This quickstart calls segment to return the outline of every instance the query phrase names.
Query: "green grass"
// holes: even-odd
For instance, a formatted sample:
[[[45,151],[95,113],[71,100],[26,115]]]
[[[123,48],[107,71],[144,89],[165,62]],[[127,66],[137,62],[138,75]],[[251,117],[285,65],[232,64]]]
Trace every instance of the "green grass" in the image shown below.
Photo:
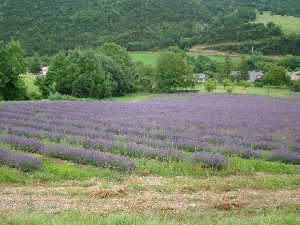
[[[274,174],[300,174],[300,167],[298,166],[290,165],[278,162],[268,162],[264,160],[259,160],[251,159],[247,160],[236,157],[232,157],[228,167],[220,170],[208,168],[204,168],[199,165],[193,165],[187,162],[161,162],[156,160],[138,159],[136,161],[137,166],[136,173],[140,175],[152,175],[166,177],[175,177],[179,176],[196,177],[223,176],[240,175],[249,175],[261,172],[264,172]]]
[[[290,98],[291,96],[291,90],[287,88],[267,87],[259,88],[261,87],[251,87],[244,89],[244,87],[240,86],[235,86],[233,90],[233,94],[238,94],[253,95],[264,96],[280,98]],[[227,92],[226,91],[223,86],[219,85],[218,86],[217,88],[213,93],[225,94]],[[196,86],[196,90],[199,91],[200,93],[204,93],[206,92],[204,84]]]
[[[24,81],[27,88],[27,92],[30,93],[35,93],[40,94],[40,92],[38,88],[34,83],[35,79],[36,79],[36,75],[21,75],[21,76]]]
[[[264,15],[259,15],[259,13],[257,13],[257,17],[255,21],[256,22],[260,22],[266,24],[269,22],[273,22],[277,25],[281,26],[283,31],[287,34],[295,33],[296,34],[300,34],[300,18],[295,17],[291,16],[272,15],[271,16],[271,11],[266,11],[262,14]]]
[[[159,53],[155,52],[151,53],[130,53],[131,56],[134,62],[138,62],[141,61],[146,65],[150,65],[155,66],[157,64],[157,60],[159,55]]]
[[[62,181],[66,180],[81,181],[87,180],[95,177],[101,178],[105,180],[121,181],[125,178],[123,175],[114,171],[108,169],[98,168],[91,166],[84,166],[76,164],[71,163],[66,161],[51,159],[46,157],[42,157],[42,167],[40,170],[29,173],[24,173],[17,170],[6,167],[0,165],[0,183],[16,183],[23,184],[24,182],[41,181],[45,182],[54,181]]]
[[[48,215],[37,212],[24,214],[2,215],[0,217],[0,224],[19,225],[45,225],[49,224],[54,225],[66,225],[64,224],[73,225],[114,225],[118,224],[127,225],[137,224],[142,225],[159,225],[163,224],[168,225],[174,225],[179,223],[157,218],[147,218],[140,216],[115,215],[104,218],[98,215],[93,215],[74,211],[72,212],[67,212],[54,215]],[[178,224],[197,225],[208,225],[212,224],[219,225],[237,225],[241,224],[246,225],[284,224],[297,225],[300,221],[300,216],[295,214],[290,214],[284,215],[275,212],[262,215],[252,216],[245,216],[240,218],[236,216],[229,218],[215,218],[214,216],[201,218],[195,214],[193,217],[187,218]]]
[[[149,65],[156,66],[158,57],[159,57],[160,52],[155,52],[137,53],[132,53],[134,52],[130,53],[130,54],[134,62],[137,62],[142,61],[145,65]],[[225,62],[225,56],[207,56],[210,58],[216,61],[221,63]],[[236,65],[241,62],[241,57],[234,56],[233,58],[232,56],[232,62]],[[196,56],[200,54],[191,53],[190,55]]]

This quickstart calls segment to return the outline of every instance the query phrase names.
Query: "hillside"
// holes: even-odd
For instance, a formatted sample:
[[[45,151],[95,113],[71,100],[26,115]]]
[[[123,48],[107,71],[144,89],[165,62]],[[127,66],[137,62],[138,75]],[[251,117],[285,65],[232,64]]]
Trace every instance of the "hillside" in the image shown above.
[[[52,55],[61,50],[97,46],[109,41],[118,43],[130,50],[145,50],[159,48],[174,45],[179,45],[184,48],[199,42],[208,42],[231,41],[260,38],[270,35],[270,32],[260,25],[252,25],[246,24],[253,14],[251,10],[255,8],[259,10],[272,10],[278,13],[299,16],[300,0],[292,1],[274,0],[270,1],[262,0],[255,0],[250,3],[244,0],[226,0],[221,2],[216,0],[184,0],[95,0],[86,1],[72,0],[53,0],[49,1],[39,0],[2,0],[0,4],[0,40],[8,41],[13,38],[20,41],[30,55],[35,52]],[[242,10],[240,14],[238,8],[250,8],[250,10]],[[245,17],[244,12],[249,13],[250,17]],[[236,27],[241,28],[236,33]],[[281,34],[275,32],[275,37]]]
[[[257,23],[262,23],[267,24],[268,22],[272,22],[282,27],[283,32],[289,34],[293,33],[296,34],[300,34],[300,18],[295,17],[291,16],[271,15],[273,14],[269,11],[266,11],[261,15],[258,13],[257,17],[255,21]]]

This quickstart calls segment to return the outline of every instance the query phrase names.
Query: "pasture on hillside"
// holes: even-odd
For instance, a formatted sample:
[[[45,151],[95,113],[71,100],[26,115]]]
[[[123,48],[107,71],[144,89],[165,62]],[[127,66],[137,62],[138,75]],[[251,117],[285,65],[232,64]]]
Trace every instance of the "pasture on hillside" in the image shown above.
[[[281,26],[284,33],[288,34],[292,34],[292,33],[296,34],[300,34],[300,18],[295,17],[291,16],[272,15],[270,11],[265,11],[264,10],[263,15],[259,15],[259,13],[257,13],[257,17],[255,21],[256,22],[260,22],[266,24],[269,22],[273,22],[277,25]]]
[[[53,216],[53,221],[68,221],[72,224],[88,217],[86,223],[107,224],[105,219],[98,216],[104,216],[123,224],[216,224],[221,220],[230,223],[250,223],[257,220],[257,224],[294,222],[300,219],[298,214],[300,183],[300,95],[295,95],[291,98],[271,98],[258,96],[207,94],[162,94],[149,97],[140,102],[39,102],[3,103],[0,107],[0,175],[0,212],[7,213],[0,220],[2,224],[17,223],[22,220],[34,223],[49,221],[49,215]]]
[[[135,53],[136,52],[131,52],[130,54],[134,62],[138,62],[141,61],[146,65],[156,66],[158,57],[160,53],[158,52],[149,52],[143,53],[139,52]],[[225,62],[225,56],[211,55],[213,56],[207,55],[205,55],[218,62],[222,62],[221,63]],[[232,57],[232,60],[235,65],[236,65],[241,62],[241,57]],[[193,53],[190,53],[190,55],[196,56],[200,54]]]

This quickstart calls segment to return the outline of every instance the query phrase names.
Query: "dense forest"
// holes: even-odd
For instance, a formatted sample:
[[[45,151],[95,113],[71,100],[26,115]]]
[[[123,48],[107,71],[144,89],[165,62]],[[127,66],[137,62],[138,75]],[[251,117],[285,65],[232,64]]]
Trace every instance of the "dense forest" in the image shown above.
[[[245,0],[226,0],[222,1],[212,0],[129,0],[91,0],[87,1],[71,0],[29,0],[25,1],[17,0],[1,0],[0,5],[0,40],[7,42],[12,39],[18,40],[31,56],[35,51],[43,55],[52,55],[61,50],[99,46],[107,42],[114,42],[123,46],[130,50],[152,50],[164,48],[168,46],[177,45],[184,49],[194,44],[209,43],[216,43],[228,41],[258,40],[271,36],[278,37],[283,35],[279,27],[268,27],[262,24],[248,23],[256,18],[255,9],[260,11],[270,10],[278,14],[300,16],[300,0],[254,0],[250,2]]]

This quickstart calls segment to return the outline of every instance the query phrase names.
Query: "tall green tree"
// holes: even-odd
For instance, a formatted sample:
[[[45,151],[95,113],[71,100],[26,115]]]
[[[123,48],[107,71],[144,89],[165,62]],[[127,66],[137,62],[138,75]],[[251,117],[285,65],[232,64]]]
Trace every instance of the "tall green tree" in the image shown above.
[[[244,80],[248,80],[250,79],[249,75],[249,71],[247,63],[246,58],[244,55],[241,60],[241,63],[239,67],[240,73],[238,77],[237,76],[238,81]]]
[[[0,42],[0,98],[7,100],[24,100],[26,97],[26,88],[24,82],[19,75],[25,72],[27,67],[27,62],[25,58],[25,50],[21,47],[20,43],[12,40],[6,45],[2,42]]]
[[[168,51],[164,51],[159,57],[156,69],[155,81],[156,85],[156,89],[161,92],[169,92],[174,91],[178,88],[183,88],[194,87],[196,83],[196,78],[194,74],[194,67],[188,64],[182,54]]]
[[[221,81],[224,79],[228,79],[232,80],[234,79],[232,75],[233,67],[233,65],[231,57],[227,54],[225,58],[225,62],[223,64],[219,65],[218,70],[218,80]]]

